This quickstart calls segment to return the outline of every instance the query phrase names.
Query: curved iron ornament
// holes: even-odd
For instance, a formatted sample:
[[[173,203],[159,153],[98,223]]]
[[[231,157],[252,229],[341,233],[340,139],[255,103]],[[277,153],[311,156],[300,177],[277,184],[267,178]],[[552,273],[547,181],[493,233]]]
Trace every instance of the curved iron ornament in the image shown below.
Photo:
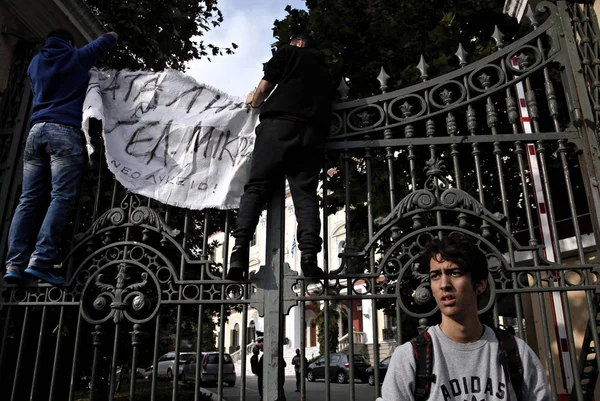
[[[83,290],[81,314],[86,321],[92,324],[102,324],[111,319],[118,325],[123,319],[139,324],[147,322],[154,318],[158,312],[161,302],[160,283],[153,273],[147,268],[138,263],[134,264],[121,262],[116,265],[117,271],[114,277],[108,273],[114,270],[115,264],[105,266],[91,276]],[[90,309],[88,299],[94,298]]]

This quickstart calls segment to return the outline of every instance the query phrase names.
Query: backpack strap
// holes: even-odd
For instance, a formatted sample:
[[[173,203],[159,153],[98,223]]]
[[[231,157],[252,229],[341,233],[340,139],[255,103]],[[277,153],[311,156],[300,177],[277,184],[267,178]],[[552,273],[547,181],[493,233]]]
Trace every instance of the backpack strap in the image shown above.
[[[509,380],[518,400],[522,399],[521,393],[524,371],[522,361],[520,357],[516,340],[513,335],[504,330],[497,328],[493,328],[499,343],[500,362],[503,368],[505,375]]]
[[[430,334],[426,331],[424,331],[415,338],[411,340],[416,363],[415,391],[414,396],[416,401],[421,401],[426,400],[429,396],[431,388],[431,383],[435,383],[436,377],[432,374],[433,366],[433,348]]]

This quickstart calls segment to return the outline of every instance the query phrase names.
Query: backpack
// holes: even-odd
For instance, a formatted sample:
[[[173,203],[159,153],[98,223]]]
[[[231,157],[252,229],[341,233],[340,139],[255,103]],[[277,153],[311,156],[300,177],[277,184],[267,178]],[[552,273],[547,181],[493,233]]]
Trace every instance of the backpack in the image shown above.
[[[426,330],[411,341],[416,363],[415,391],[414,395],[416,401],[425,401],[429,396],[431,388],[431,383],[435,383],[436,377],[432,374],[433,368],[433,348],[430,334]],[[513,335],[504,330],[492,327],[499,342],[500,362],[506,376],[509,380],[509,393],[511,385],[518,401],[522,400],[521,389],[523,381],[523,365],[518,350],[517,343]]]

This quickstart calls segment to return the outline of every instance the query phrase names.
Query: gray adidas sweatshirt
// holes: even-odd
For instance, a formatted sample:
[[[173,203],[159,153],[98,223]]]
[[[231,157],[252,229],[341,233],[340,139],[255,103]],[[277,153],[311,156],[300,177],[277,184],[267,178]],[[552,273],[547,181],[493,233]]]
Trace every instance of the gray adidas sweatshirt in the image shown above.
[[[509,396],[508,381],[499,362],[499,346],[497,338],[493,330],[486,326],[484,334],[477,342],[464,344],[451,341],[437,325],[428,329],[432,339],[434,359],[433,370],[437,380],[432,385],[429,400],[436,401],[512,401]],[[394,350],[382,388],[382,397],[377,401],[414,401],[416,366],[412,345],[408,342]],[[516,338],[518,347],[524,370],[524,379],[522,387],[523,394],[528,401],[549,401],[549,394],[545,371],[536,355],[522,339]]]

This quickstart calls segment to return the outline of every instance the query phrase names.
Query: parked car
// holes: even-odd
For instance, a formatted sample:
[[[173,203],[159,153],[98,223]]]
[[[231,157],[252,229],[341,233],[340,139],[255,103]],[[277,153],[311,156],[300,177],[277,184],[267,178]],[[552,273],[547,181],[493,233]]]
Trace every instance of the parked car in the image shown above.
[[[219,352],[202,352],[199,364],[195,355],[183,365],[183,371],[181,375],[181,379],[182,383],[195,383],[197,366],[200,365],[200,381],[203,383],[215,383],[218,381],[219,365]],[[231,357],[228,353],[223,353],[223,372],[222,381],[231,387],[235,386],[236,378],[235,366]]]
[[[157,378],[167,378],[168,380],[172,380],[176,354],[175,352],[168,352],[160,357],[157,362]],[[179,364],[178,371],[179,378],[181,381],[184,366],[190,359],[195,358],[196,352],[179,352]]]
[[[383,381],[387,372],[391,357],[388,357],[380,361],[379,368],[379,373],[380,385]],[[367,368],[365,372],[367,376],[367,380],[370,386],[375,386],[375,366],[370,366],[372,367]]]
[[[350,376],[350,364],[349,355],[340,353],[334,353],[329,356],[330,360],[329,369],[331,380],[335,380],[339,383],[346,383]],[[321,357],[309,365],[307,375],[307,380],[311,382],[316,380],[325,378],[325,357]],[[360,355],[354,355],[353,363],[354,367],[354,377],[364,382],[367,380],[366,369],[371,365]]]

